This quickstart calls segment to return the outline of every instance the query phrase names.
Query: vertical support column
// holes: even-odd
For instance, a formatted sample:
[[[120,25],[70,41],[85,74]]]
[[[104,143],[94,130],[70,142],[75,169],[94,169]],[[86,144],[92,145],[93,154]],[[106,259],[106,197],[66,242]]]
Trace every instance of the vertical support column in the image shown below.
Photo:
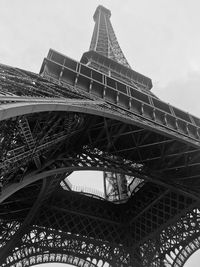
[[[126,175],[117,173],[108,172],[104,172],[104,188],[105,198],[110,201],[113,202],[122,202],[128,198],[128,191]]]

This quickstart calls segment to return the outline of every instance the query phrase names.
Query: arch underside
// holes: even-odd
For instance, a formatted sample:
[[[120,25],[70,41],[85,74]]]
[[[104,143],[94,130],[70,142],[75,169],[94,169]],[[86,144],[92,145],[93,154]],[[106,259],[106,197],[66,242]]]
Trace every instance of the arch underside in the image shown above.
[[[94,240],[83,237],[79,235],[74,235],[70,233],[63,233],[57,231],[53,229],[46,229],[39,227],[34,227],[22,237],[22,240],[27,240],[19,246],[15,248],[12,253],[13,254],[6,258],[6,262],[1,266],[29,266],[41,263],[53,262],[68,263],[77,266],[104,267],[113,266],[129,266],[129,253],[120,246],[110,244],[101,240]]]
[[[99,241],[90,240],[86,238],[68,233],[62,233],[51,229],[47,230],[42,227],[36,227],[32,229],[21,238],[26,242],[22,242],[21,246],[13,250],[12,254],[7,259],[6,263],[1,266],[14,266],[18,267],[23,266],[29,266],[41,263],[54,262],[69,263],[75,266],[97,266],[101,267],[114,266],[163,266],[182,267],[187,260],[199,247],[200,240],[199,236],[199,219],[194,228],[194,217],[198,214],[199,217],[199,210],[195,209],[192,212],[187,214],[187,216],[175,224],[170,226],[155,237],[142,244],[138,247],[143,258],[143,262],[138,265],[138,261],[131,265],[127,264],[129,256],[122,248],[114,246],[113,249],[110,244]],[[187,218],[190,218],[190,229],[184,233],[180,231],[180,227],[185,227]],[[112,249],[117,258],[122,260],[113,264],[111,257],[110,256]],[[174,248],[172,250],[172,243],[174,244]],[[160,255],[159,252],[163,252]]]
[[[11,261],[6,266],[20,267],[29,266],[33,266],[44,263],[62,263],[80,267],[104,267],[104,266],[108,267],[110,265],[108,264],[103,262],[102,260],[98,261],[94,259],[91,260],[90,258],[86,259],[80,257],[75,254],[69,252],[67,255],[65,251],[63,253],[60,249],[59,252],[55,252],[53,249],[51,253],[47,251],[45,253],[37,251],[36,250],[33,254],[34,249],[27,249],[23,252],[20,252],[21,256],[22,257],[18,257],[16,252],[15,260]]]
[[[195,208],[184,216],[176,221],[176,223],[172,224],[167,227],[162,231],[160,233],[154,240],[150,240],[144,245],[145,249],[143,250],[145,259],[145,263],[144,266],[163,266],[170,267],[168,266],[177,267],[183,267],[185,263],[193,253],[199,249],[200,231],[199,233],[200,219],[200,213],[199,209]]]
[[[85,264],[86,258],[102,260],[102,265],[106,262],[112,266],[161,266],[165,264],[169,266],[183,266],[176,265],[186,249],[186,244],[190,243],[199,226],[199,175],[200,171],[199,144],[186,137],[167,130],[164,126],[154,124],[148,120],[128,113],[121,109],[108,104],[71,87],[64,88],[59,85],[40,80],[33,75],[28,84],[22,74],[27,91],[31,83],[30,94],[21,94],[22,90],[16,86],[20,90],[20,99],[15,95],[2,97],[0,109],[1,130],[0,175],[3,187],[0,197],[1,235],[0,266],[17,266],[19,262],[30,265],[30,257],[44,258],[45,252],[49,255],[58,254],[77,256],[80,264]],[[94,199],[70,190],[63,190],[60,184],[72,172],[78,170],[98,170],[121,173],[144,181],[143,186],[131,195],[127,203],[117,205],[105,200]],[[43,99],[34,83],[40,81],[40,88],[47,99]],[[4,73],[10,80],[14,79],[12,75]],[[62,94],[69,99],[59,99]],[[25,257],[29,259],[26,263]]]
[[[200,237],[199,233],[195,233],[193,237],[190,242],[190,239],[185,246],[181,247],[178,253],[175,258],[172,266],[175,267],[179,267],[184,266],[184,265],[189,258],[198,250],[199,250],[200,246]]]

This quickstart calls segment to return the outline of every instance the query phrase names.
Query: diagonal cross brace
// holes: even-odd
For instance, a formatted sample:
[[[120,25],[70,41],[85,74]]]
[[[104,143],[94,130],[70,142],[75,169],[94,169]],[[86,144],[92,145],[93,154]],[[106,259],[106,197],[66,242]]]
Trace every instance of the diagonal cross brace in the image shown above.
[[[34,153],[35,143],[35,141],[32,134],[29,124],[28,119],[23,116],[19,121],[19,125],[22,131],[24,137],[29,148],[29,149],[33,150]],[[35,155],[33,158],[34,161],[37,168],[39,169],[41,166],[41,164],[40,159],[38,155]]]

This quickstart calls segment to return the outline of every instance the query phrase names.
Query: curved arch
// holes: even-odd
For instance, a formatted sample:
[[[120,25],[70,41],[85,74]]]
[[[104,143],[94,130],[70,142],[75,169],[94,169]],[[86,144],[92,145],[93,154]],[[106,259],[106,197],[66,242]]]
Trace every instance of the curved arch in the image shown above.
[[[46,184],[46,179],[43,179],[42,182],[41,186],[38,189],[38,194],[35,194],[36,193],[34,189],[34,200],[34,201],[31,207],[29,207],[29,210],[25,217],[23,221],[21,220],[19,228],[15,231],[14,231],[10,237],[11,238],[7,238],[7,241],[5,245],[1,247],[1,260],[0,264],[5,260],[8,254],[9,253],[13,250],[12,249],[16,244],[18,240],[19,239],[24,235],[26,227],[27,227],[35,214],[36,214],[39,204],[40,206],[41,201],[43,198],[43,193],[44,195],[47,182]]]
[[[47,171],[37,174],[33,175],[33,174],[24,178],[21,182],[17,183],[14,183],[7,187],[3,190],[1,195],[0,196],[0,203],[13,194],[19,190],[25,187],[30,184],[35,182],[41,179],[52,176],[52,175],[59,174],[67,172],[76,171],[90,170],[90,171],[94,170],[103,171],[116,171],[116,169],[107,168],[103,168],[99,167],[100,168],[88,167],[78,167],[72,166],[74,167],[69,167],[61,168],[49,171]],[[129,175],[131,174],[127,172],[123,172],[117,171],[120,173],[129,174]]]
[[[194,240],[190,242],[184,247],[180,250],[173,263],[172,267],[183,267],[186,262],[191,256],[193,254],[200,248],[200,236],[199,236],[194,239]]]
[[[40,264],[53,263],[57,263],[70,264],[74,266],[83,267],[95,267],[100,266],[93,263],[93,262],[86,259],[81,258],[71,254],[61,253],[53,253],[43,252],[45,253],[34,254],[28,255],[28,256],[24,254],[22,258],[11,261],[6,265],[7,267],[11,266],[15,267],[34,266]]]
[[[15,248],[6,260],[1,266],[11,267],[12,266],[18,267],[33,266],[37,264],[52,262],[67,263],[73,264],[74,266],[89,267],[106,267],[113,261],[113,257],[115,258],[113,266],[119,266],[116,264],[122,265],[126,267],[130,266],[129,261],[129,253],[123,247],[109,244],[100,240],[87,239],[87,237],[82,237],[69,233],[67,233],[63,236],[60,232],[56,231],[46,230],[42,227],[42,228],[35,227],[22,237],[26,239],[26,246],[22,245]],[[42,240],[39,238],[42,236]],[[101,252],[99,255],[99,250]]]
[[[99,160],[98,165],[97,164],[96,159],[93,163],[92,159],[87,162],[85,162],[85,166],[75,165],[57,168],[56,169],[48,170],[38,173],[39,172],[34,172],[24,177],[23,180],[17,183],[12,183],[2,190],[2,194],[0,196],[0,203],[10,196],[14,193],[21,189],[30,184],[46,177],[49,177],[57,174],[68,173],[75,171],[91,170],[94,171],[105,171],[116,172],[125,174],[130,175],[134,175],[135,172],[138,176],[139,175],[137,171],[134,167],[130,166],[129,163],[125,163],[117,162],[113,162],[113,158],[111,162],[109,158],[105,158],[102,164],[101,164]],[[98,155],[95,156],[98,157]]]
[[[59,101],[51,100],[51,102],[44,101],[43,104],[41,100],[41,102],[31,102],[33,101],[28,102],[14,103],[4,105],[0,105],[0,121],[8,119],[14,117],[29,114],[43,112],[57,111],[72,112],[82,113],[101,116],[106,117],[110,117],[108,118],[119,120],[124,122],[125,116],[123,118],[119,117],[119,114],[114,114],[113,110],[112,112],[102,109],[102,107],[97,108],[96,101],[92,101],[87,103],[90,105],[82,105],[85,103],[80,101],[77,101],[77,103],[71,102],[66,100],[64,101]],[[127,115],[126,117],[126,121],[130,123],[131,119],[127,119]],[[120,115],[122,115],[121,112]]]
[[[53,99],[48,101],[38,101],[34,102],[30,100],[30,102],[11,103],[7,104],[0,105],[0,121],[15,117],[33,113],[56,111],[84,113],[85,114],[95,115],[112,119],[125,123],[132,124],[136,125],[140,127],[144,127],[144,123],[143,118],[142,119],[138,115],[131,113],[131,117],[127,116],[127,110],[125,115],[122,110],[120,111],[109,109],[110,105],[105,102],[95,101],[90,101],[85,102],[80,100],[75,102],[75,101],[66,100],[68,99],[62,100]],[[165,126],[159,127],[161,126],[155,128],[155,124],[151,124],[151,122],[147,117],[146,119],[148,121],[145,125],[145,129],[154,129],[154,131],[161,132],[166,134]],[[104,106],[97,106],[101,103],[106,105]]]

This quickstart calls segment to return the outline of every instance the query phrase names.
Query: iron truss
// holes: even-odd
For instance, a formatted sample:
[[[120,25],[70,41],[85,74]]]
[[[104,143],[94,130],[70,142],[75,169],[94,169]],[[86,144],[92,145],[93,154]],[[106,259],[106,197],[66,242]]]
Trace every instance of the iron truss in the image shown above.
[[[110,266],[129,267],[181,267],[190,255],[199,248],[200,209],[200,123],[199,119],[161,101],[150,92],[152,84],[150,79],[131,70],[119,46],[109,19],[110,11],[100,6],[94,16],[96,22],[90,52],[86,53],[81,62],[74,61],[52,50],[44,61],[39,75],[0,64],[0,190],[0,266],[28,266],[45,262],[62,262],[85,267],[106,267]],[[138,180],[126,201],[114,203],[105,189],[106,198],[95,198],[84,193],[73,191],[67,178],[72,172],[82,170],[97,170],[116,174],[116,181],[123,183],[123,189],[128,186],[125,182],[128,176],[131,181],[129,186]],[[112,177],[107,177],[110,186],[115,186]]]
[[[130,68],[130,66],[127,61],[120,47],[111,24],[110,20],[111,12],[103,6],[99,6],[96,11],[94,15],[95,26],[90,46],[90,50],[95,51],[103,55],[108,58],[110,58],[123,65]]]
[[[109,105],[83,92],[79,93],[80,89],[71,87],[64,87],[32,73],[4,66],[1,66],[1,77],[3,81],[1,104],[6,119],[1,120],[1,162],[0,166],[2,186],[0,211],[1,217],[1,266],[27,266],[41,262],[70,262],[77,266],[182,266],[191,253],[198,247],[199,229],[199,158],[199,147],[197,143],[181,141],[168,134],[164,135],[155,129],[139,125],[123,110]],[[64,189],[60,184],[66,183],[66,177],[74,170],[100,170],[121,173],[144,181],[142,187],[132,193],[132,197],[125,203],[117,205],[105,200],[92,198],[83,194]],[[49,109],[30,112],[22,108],[19,115],[15,113],[6,113],[12,105],[24,106],[24,104],[40,103],[45,100]],[[52,89],[58,94],[64,92],[62,97],[53,98],[50,94]],[[48,97],[57,105],[56,110],[49,108]],[[45,94],[37,96],[37,87],[44,88]],[[69,94],[71,103],[64,103],[63,97],[68,97]],[[58,109],[59,101],[61,105],[65,105],[66,110]]]

